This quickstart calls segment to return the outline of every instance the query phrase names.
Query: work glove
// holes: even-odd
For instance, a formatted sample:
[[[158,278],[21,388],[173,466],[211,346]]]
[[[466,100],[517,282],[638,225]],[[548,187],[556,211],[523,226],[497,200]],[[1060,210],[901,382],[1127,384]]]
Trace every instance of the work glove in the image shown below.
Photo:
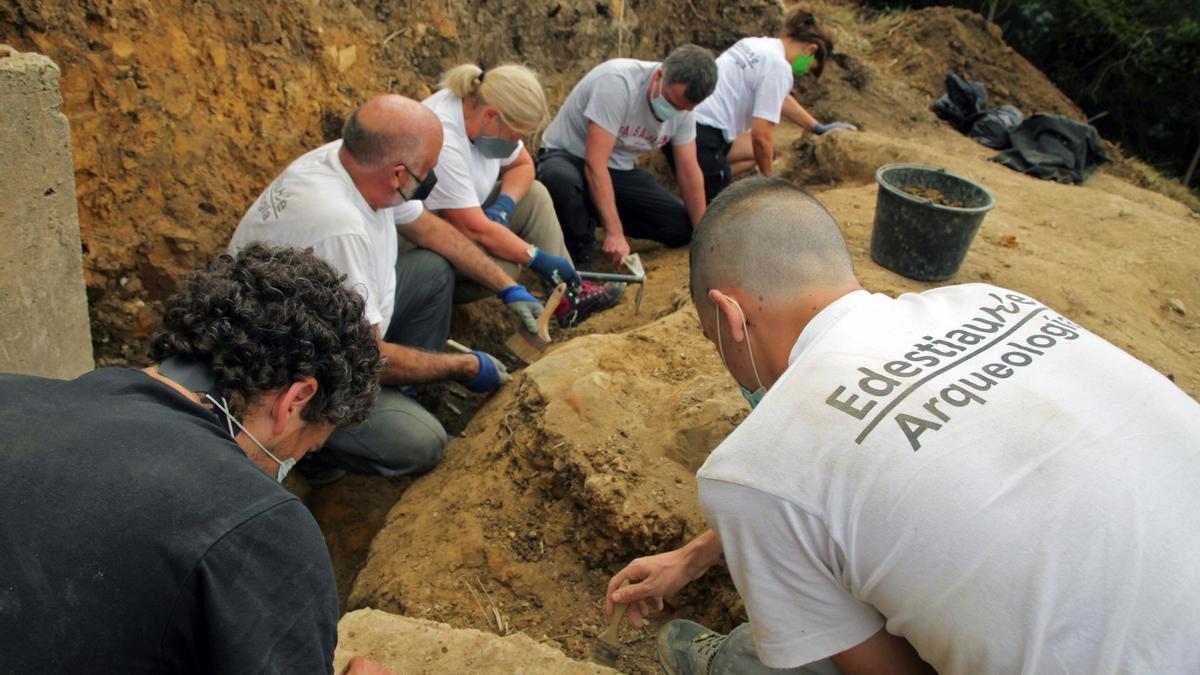
[[[479,372],[463,385],[472,392],[481,393],[492,391],[510,380],[511,376],[504,365],[494,357],[482,351],[474,350],[469,352],[479,360]]]
[[[858,127],[849,123],[837,121],[826,124],[817,123],[813,129],[813,134],[822,135],[830,131],[838,129],[844,129],[852,131],[858,131]]]
[[[566,258],[549,254],[535,247],[533,257],[527,265],[534,271],[541,275],[552,288],[560,283],[566,282],[570,287],[575,288],[581,285],[582,281],[572,264]]]
[[[537,322],[543,311],[542,305],[522,285],[511,285],[498,292],[497,296],[506,303],[509,309],[515,313],[521,320],[525,328],[530,332],[536,334],[538,329]]]
[[[484,213],[487,218],[508,228],[509,226],[508,218],[510,213],[515,209],[516,203],[512,197],[506,194],[500,193],[490,206],[484,209]]]

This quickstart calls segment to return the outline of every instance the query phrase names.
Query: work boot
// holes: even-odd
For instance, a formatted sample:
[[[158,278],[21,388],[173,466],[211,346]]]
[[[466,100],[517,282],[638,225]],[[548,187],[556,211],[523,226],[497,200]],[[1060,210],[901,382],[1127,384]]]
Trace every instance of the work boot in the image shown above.
[[[700,624],[687,620],[677,619],[669,622],[659,631],[656,643],[656,656],[663,671],[668,675],[710,675],[709,666],[713,657],[726,640],[726,636],[709,630]]]
[[[625,284],[615,282],[599,284],[584,280],[577,290],[569,290],[564,294],[560,303],[555,311],[555,317],[561,328],[569,328],[579,325],[593,314],[615,306],[619,301],[625,289]]]
[[[657,636],[656,655],[663,671],[669,675],[840,675],[840,671],[827,659],[788,669],[779,670],[766,667],[758,657],[753,644],[750,624],[744,623],[736,627],[727,635],[716,633],[699,624],[684,620],[673,620],[663,626]]]

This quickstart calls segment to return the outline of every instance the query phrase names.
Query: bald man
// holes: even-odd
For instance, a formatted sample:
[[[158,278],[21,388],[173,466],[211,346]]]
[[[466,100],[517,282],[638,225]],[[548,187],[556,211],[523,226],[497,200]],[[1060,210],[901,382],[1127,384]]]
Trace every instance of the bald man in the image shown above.
[[[424,209],[421,202],[437,181],[433,168],[442,146],[443,128],[435,113],[415,101],[398,95],[383,95],[370,100],[350,116],[339,139],[299,157],[263,192],[241,220],[228,246],[232,253],[255,240],[278,246],[309,247],[347,277],[345,283],[365,297],[367,319],[375,328],[386,364],[381,377],[382,390],[375,408],[364,424],[335,432],[322,450],[302,460],[296,470],[317,485],[338,479],[348,470],[360,473],[396,476],[426,472],[440,461],[447,436],[439,421],[409,396],[409,385],[454,380],[477,392],[490,391],[509,379],[504,366],[492,356],[478,351],[466,355],[442,353],[449,330],[456,270],[495,292],[532,332],[542,306],[457,229]],[[397,234],[407,241],[402,254]]]
[[[751,620],[725,636],[683,619],[670,622],[658,633],[658,657],[666,673],[890,673],[1121,672],[1185,673],[1200,670],[1200,543],[1195,526],[1200,499],[1200,406],[1160,374],[1035,299],[984,283],[950,286],[893,298],[861,289],[836,222],[818,201],[782,180],[758,178],[737,182],[715,200],[696,231],[691,250],[691,291],[703,327],[753,411],[709,457],[698,473],[700,500],[712,529],[676,551],[636,560],[611,579],[605,608],[628,601],[633,622],[724,558]]]

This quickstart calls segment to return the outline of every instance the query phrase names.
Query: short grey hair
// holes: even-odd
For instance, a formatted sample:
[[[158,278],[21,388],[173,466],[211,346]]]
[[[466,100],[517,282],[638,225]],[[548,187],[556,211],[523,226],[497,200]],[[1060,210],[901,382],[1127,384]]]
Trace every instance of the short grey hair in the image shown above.
[[[711,204],[696,228],[690,248],[690,283],[693,300],[700,299],[711,289],[733,287],[752,293],[767,303],[785,302],[811,289],[838,287],[855,278],[852,260],[838,225],[830,212],[814,197],[801,188],[779,178],[753,177],[737,181],[721,192]]]
[[[665,84],[669,85],[682,83],[686,85],[684,95],[690,103],[699,104],[712,93],[715,88],[718,76],[716,63],[711,52],[695,44],[686,44],[674,49],[662,63]]]

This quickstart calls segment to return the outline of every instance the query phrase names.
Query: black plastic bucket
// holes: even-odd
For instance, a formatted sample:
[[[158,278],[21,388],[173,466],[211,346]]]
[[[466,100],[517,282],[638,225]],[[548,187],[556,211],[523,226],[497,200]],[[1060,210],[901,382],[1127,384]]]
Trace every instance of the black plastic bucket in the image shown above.
[[[872,258],[882,266],[910,278],[925,281],[938,281],[951,278],[956,274],[987,212],[995,206],[995,198],[987,189],[974,182],[937,169],[917,165],[891,164],[880,167],[875,174],[879,185],[870,251]],[[915,188],[921,191],[935,191],[955,207],[939,204],[930,199],[905,192],[905,188]]]

